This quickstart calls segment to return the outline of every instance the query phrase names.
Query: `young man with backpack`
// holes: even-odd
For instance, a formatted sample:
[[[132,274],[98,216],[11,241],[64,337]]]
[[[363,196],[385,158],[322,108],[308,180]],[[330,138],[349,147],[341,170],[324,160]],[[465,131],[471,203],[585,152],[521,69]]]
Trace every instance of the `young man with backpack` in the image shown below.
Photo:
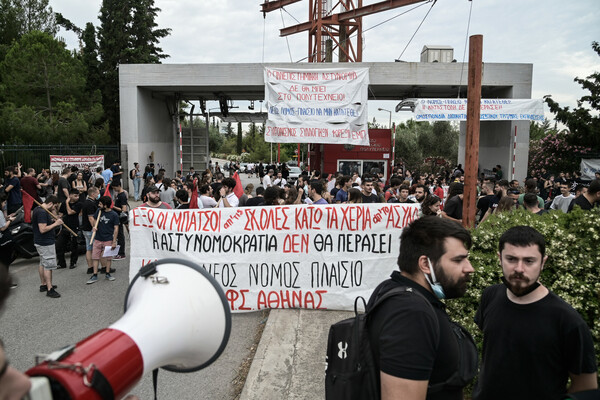
[[[399,271],[394,271],[389,279],[381,283],[374,291],[366,307],[366,314],[357,315],[355,323],[339,322],[331,327],[328,346],[328,367],[326,381],[326,399],[342,398],[349,399],[399,399],[416,400],[463,399],[463,389],[477,374],[477,349],[469,333],[450,319],[441,300],[460,297],[465,294],[473,269],[468,259],[468,250],[472,244],[469,232],[456,222],[430,216],[424,216],[403,229],[398,260]],[[353,376],[343,365],[347,359],[357,366]],[[344,323],[348,326],[346,340],[342,337],[343,328],[336,333],[336,325]]]

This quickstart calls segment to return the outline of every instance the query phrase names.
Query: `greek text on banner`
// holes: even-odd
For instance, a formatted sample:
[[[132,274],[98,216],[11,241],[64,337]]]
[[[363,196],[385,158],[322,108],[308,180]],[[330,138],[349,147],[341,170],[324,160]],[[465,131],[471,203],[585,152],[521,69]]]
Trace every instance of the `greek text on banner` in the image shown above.
[[[544,121],[543,101],[540,99],[481,99],[480,116],[481,121],[521,120],[540,121]],[[418,99],[415,105],[414,113],[416,121],[440,121],[444,120],[457,121],[466,121],[467,107],[467,99]]]
[[[368,96],[369,74],[368,68],[348,68],[296,70],[264,68],[265,98],[267,102],[268,118],[265,128],[265,142],[299,143],[329,143],[363,145],[369,145],[367,104]]]
[[[418,218],[419,205],[383,204],[369,204],[310,206],[303,205],[213,209],[168,210],[138,207],[129,212],[131,242],[130,281],[143,265],[158,259],[175,257],[190,260],[205,268],[222,285],[233,312],[253,311],[268,308],[296,308],[352,310],[356,296],[368,297],[377,284],[386,279],[397,267],[396,262],[399,251],[399,240],[402,228]]]

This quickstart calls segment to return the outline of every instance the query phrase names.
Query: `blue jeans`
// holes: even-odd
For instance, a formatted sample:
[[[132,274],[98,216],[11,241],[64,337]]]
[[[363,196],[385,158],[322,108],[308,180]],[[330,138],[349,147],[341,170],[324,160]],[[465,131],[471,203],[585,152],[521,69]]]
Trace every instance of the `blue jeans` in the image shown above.
[[[135,201],[139,201],[140,199],[141,194],[140,190],[141,178],[137,177],[133,179],[134,190],[133,192]]]

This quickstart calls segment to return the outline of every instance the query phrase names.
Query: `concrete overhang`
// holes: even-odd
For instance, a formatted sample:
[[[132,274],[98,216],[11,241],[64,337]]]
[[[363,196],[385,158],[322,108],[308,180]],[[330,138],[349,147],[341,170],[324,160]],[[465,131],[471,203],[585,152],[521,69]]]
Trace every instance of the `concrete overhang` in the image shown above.
[[[304,70],[332,68],[357,68],[368,67],[370,71],[369,100],[401,100],[407,98],[457,98],[460,85],[460,97],[466,97],[467,77],[467,64],[459,63],[411,63],[380,62],[378,63],[337,63],[317,64],[299,63],[247,64],[120,64],[119,80],[121,89],[136,87],[150,91],[154,98],[174,98],[177,94],[181,100],[217,100],[223,96],[230,100],[264,100],[264,76],[263,72],[265,67]],[[484,63],[482,81],[482,98],[530,98],[533,68],[533,64],[493,63]]]

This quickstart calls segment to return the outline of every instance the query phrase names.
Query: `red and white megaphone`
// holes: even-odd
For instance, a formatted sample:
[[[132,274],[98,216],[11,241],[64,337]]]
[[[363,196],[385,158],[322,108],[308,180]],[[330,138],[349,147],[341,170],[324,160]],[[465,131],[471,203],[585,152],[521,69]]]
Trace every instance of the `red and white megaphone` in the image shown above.
[[[75,345],[58,351],[50,355],[40,364],[27,371],[28,376],[39,376],[49,378],[53,399],[62,398],[99,400],[122,398],[136,385],[144,373],[160,367],[173,372],[191,372],[199,370],[209,365],[218,358],[225,348],[231,332],[231,313],[224,293],[214,278],[201,267],[189,261],[176,259],[164,259],[144,266],[133,279],[126,294],[124,316],[108,328],[99,331]]]

